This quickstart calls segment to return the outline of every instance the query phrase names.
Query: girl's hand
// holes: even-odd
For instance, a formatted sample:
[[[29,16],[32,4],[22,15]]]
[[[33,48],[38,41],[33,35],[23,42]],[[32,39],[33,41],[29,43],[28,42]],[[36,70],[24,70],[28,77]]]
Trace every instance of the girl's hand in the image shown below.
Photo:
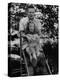
[[[28,41],[30,42],[31,41],[31,37],[28,37]]]

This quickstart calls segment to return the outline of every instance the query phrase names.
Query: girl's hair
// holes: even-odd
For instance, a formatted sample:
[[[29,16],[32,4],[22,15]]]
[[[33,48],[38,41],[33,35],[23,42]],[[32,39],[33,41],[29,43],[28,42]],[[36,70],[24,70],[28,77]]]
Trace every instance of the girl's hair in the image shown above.
[[[27,22],[27,26],[25,32],[27,35],[29,32],[29,24],[33,23],[34,25],[34,29],[33,34],[37,34],[36,33],[38,34],[39,31],[37,30],[35,24],[33,22],[29,22],[28,24]]]

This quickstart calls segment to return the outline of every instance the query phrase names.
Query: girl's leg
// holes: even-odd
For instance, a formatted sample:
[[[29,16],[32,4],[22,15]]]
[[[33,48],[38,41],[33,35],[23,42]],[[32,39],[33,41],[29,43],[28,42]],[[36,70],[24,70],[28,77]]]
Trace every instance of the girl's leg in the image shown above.
[[[31,46],[32,56],[33,58],[37,60],[36,53],[35,49],[32,47]]]
[[[36,46],[36,56],[38,57],[40,54],[39,50],[39,46]]]
[[[26,50],[30,58],[30,61],[32,61],[32,57],[31,52],[29,47],[27,47]]]

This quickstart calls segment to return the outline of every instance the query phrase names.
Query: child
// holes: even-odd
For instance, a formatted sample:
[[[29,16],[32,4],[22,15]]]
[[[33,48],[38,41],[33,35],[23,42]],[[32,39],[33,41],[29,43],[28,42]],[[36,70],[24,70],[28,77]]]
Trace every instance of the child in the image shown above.
[[[38,32],[35,28],[35,24],[32,22],[31,22],[27,24],[27,27],[25,33],[28,39],[28,48],[27,46],[26,50],[30,57],[30,61],[32,61],[33,57],[37,62],[37,56],[39,53],[39,47],[40,49],[39,44],[39,39]]]

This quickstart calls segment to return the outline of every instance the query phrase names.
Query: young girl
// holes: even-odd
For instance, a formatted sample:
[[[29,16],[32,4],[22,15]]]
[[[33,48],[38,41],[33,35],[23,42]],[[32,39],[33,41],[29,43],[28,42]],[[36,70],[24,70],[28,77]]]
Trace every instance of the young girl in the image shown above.
[[[26,27],[25,33],[28,39],[28,48],[27,46],[26,50],[30,57],[30,61],[32,61],[33,57],[37,62],[37,56],[40,54],[39,49],[40,48],[39,45],[40,47],[39,42],[39,35],[38,37],[39,32],[35,29],[35,24],[32,22],[31,22],[27,24],[27,29]]]

